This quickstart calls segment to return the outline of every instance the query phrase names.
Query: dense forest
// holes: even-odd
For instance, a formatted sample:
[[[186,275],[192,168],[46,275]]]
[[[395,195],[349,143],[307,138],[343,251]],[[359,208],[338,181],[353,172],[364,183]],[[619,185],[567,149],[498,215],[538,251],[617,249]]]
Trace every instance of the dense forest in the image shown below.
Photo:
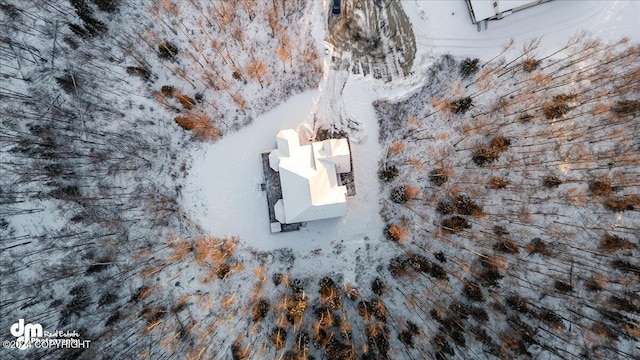
[[[0,328],[8,330],[20,317],[50,329],[75,331],[93,343],[90,349],[29,349],[29,358],[75,358],[79,357],[132,358],[149,348],[150,342],[142,336],[149,324],[171,310],[167,299],[144,302],[151,289],[146,267],[154,261],[173,236],[190,236],[201,231],[186,218],[178,203],[182,181],[190,165],[188,152],[197,141],[214,141],[226,133],[250,123],[254,117],[278,104],[283,98],[317,85],[320,74],[315,41],[293,24],[309,25],[301,16],[306,2],[178,2],[165,1],[125,2],[116,0],[0,1],[1,50],[0,114],[2,163],[0,173],[1,303],[3,313]],[[2,358],[20,358],[23,354],[4,348]],[[252,47],[266,52],[248,52]]]
[[[637,139],[640,109],[640,68],[637,61],[640,47],[624,39],[616,43],[605,43],[582,32],[554,51],[546,54],[535,39],[517,50],[511,42],[491,60],[441,58],[430,68],[426,86],[408,98],[395,104],[380,100],[376,105],[382,130],[380,136],[387,152],[381,163],[380,175],[387,198],[382,207],[386,239],[397,243],[407,254],[389,260],[389,282],[397,285],[397,294],[389,297],[418,313],[428,331],[418,341],[417,349],[429,348],[436,359],[457,355],[477,358],[481,352],[499,358],[543,356],[557,358],[633,358],[639,352],[639,274],[640,144]]]
[[[345,280],[338,269],[304,278],[287,271],[296,258],[290,248],[267,252],[246,247],[238,236],[206,233],[181,207],[181,191],[199,145],[215,142],[252,122],[294,94],[316,88],[329,70],[345,76],[331,91],[343,91],[349,71],[322,66],[321,50],[314,1],[240,1],[0,0],[0,282],[1,340],[10,340],[9,327],[20,318],[50,330],[75,331],[92,346],[82,349],[0,349],[2,359],[145,359],[478,359],[545,358],[632,359],[640,355],[640,216],[640,123],[640,47],[625,39],[611,44],[581,33],[550,53],[542,50],[537,39],[518,49],[510,42],[492,59],[441,57],[428,66],[421,86],[398,100],[379,99],[373,104],[380,127],[379,211],[387,226],[366,244],[366,273],[357,285]],[[394,251],[373,251],[374,243]]]

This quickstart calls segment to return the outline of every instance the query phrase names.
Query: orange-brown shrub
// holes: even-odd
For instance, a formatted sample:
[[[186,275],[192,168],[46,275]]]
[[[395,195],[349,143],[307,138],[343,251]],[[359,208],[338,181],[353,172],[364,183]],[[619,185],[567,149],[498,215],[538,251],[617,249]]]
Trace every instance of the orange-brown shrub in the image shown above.
[[[405,144],[399,141],[395,141],[391,143],[388,150],[388,154],[391,155],[395,155],[401,153],[405,148]]]
[[[492,189],[504,189],[510,183],[509,180],[493,176],[489,178],[489,180],[486,186]]]
[[[414,186],[406,186],[405,189],[405,195],[407,200],[415,199],[418,195],[420,191],[419,188],[418,188]]]
[[[394,225],[388,226],[385,232],[386,237],[390,240],[398,242],[404,242],[407,238],[408,234],[408,230],[406,226],[407,225],[400,224],[396,224],[398,225]]]
[[[600,179],[595,179],[590,181],[588,185],[589,189],[593,195],[597,196],[606,195],[610,195],[613,190],[611,184],[611,180],[606,178],[602,178]]]
[[[195,128],[195,124],[187,117],[183,116],[176,116],[174,120],[181,127],[185,130],[192,130]]]
[[[194,108],[196,104],[195,100],[188,96],[183,94],[181,94],[176,97],[179,101],[183,108],[187,110],[190,110]]]
[[[612,251],[627,249],[632,249],[636,248],[636,245],[628,240],[620,237],[616,235],[605,234],[601,239],[599,249],[602,250],[611,252]]]

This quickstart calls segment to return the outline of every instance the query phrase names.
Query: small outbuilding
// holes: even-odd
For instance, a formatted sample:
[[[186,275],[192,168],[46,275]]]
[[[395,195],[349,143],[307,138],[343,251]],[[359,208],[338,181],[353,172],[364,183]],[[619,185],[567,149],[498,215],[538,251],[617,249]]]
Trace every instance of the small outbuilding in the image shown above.
[[[469,10],[472,22],[478,26],[478,30],[481,30],[481,24],[486,25],[489,20],[498,20],[510,14],[551,0],[466,0]]]
[[[351,157],[348,139],[329,139],[318,142],[311,142],[305,139],[301,139],[299,133],[292,129],[280,130],[277,136],[277,148],[271,151],[268,156],[269,165],[271,169],[279,173],[282,198],[277,201],[273,208],[276,220],[282,224],[290,224],[344,216],[347,212],[347,187],[341,184],[339,174],[351,172]]]

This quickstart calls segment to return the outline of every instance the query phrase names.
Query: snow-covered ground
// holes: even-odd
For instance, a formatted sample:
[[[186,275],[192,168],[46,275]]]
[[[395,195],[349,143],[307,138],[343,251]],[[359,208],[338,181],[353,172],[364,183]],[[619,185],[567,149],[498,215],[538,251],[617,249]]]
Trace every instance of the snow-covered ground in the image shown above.
[[[273,110],[259,117],[250,125],[214,144],[203,144],[194,150],[194,163],[184,189],[183,204],[191,217],[212,234],[238,234],[247,246],[262,250],[292,247],[301,255],[345,241],[344,246],[348,249],[340,262],[362,247],[364,237],[376,238],[382,226],[378,216],[377,163],[380,151],[377,141],[377,126],[371,103],[378,99],[399,99],[415,90],[415,84],[404,81],[384,85],[378,81],[332,69],[325,64],[325,78],[318,91],[311,91],[293,97]],[[504,44],[512,37],[517,45],[539,37],[543,40],[541,50],[558,48],[579,30],[590,31],[605,39],[613,41],[623,36],[640,39],[640,1],[554,1],[515,13],[501,20],[489,22],[489,28],[478,33],[476,26],[471,24],[465,1],[403,1],[403,6],[413,25],[418,44],[416,67],[422,72],[430,62],[429,56],[444,54],[490,58],[501,52]],[[349,200],[349,214],[344,218],[309,223],[300,232],[270,235],[265,196],[260,190],[262,171],[259,154],[274,147],[275,134],[281,129],[297,126],[311,128],[330,125],[333,117],[353,119],[359,125],[354,137],[362,139],[353,146],[357,195]],[[328,269],[335,268],[333,263],[328,262],[323,266]],[[317,16],[321,13],[320,7],[316,5],[313,9]]]
[[[357,195],[348,198],[348,215],[341,218],[310,222],[298,232],[270,234],[266,197],[259,187],[264,178],[259,154],[275,147],[275,136],[280,129],[291,128],[312,128],[313,111],[321,95],[318,91],[311,91],[295,96],[257,119],[253,124],[212,144],[203,144],[194,151],[195,161],[184,188],[183,204],[189,216],[210,233],[219,235],[234,234],[239,236],[242,245],[261,251],[268,251],[283,248],[291,248],[298,260],[290,272],[296,276],[340,272],[352,283],[356,281],[356,258],[365,253],[364,246],[371,246],[374,252],[381,245],[378,239],[382,229],[378,205],[380,195],[378,187],[377,171],[380,152],[377,131],[377,122],[371,104],[378,97],[373,90],[373,82],[362,79],[352,79],[347,82],[342,95],[347,107],[347,115],[362,125],[363,131],[352,142],[352,152]]]
[[[547,49],[556,49],[561,47],[568,39],[579,31],[586,31],[608,41],[615,41],[625,36],[633,40],[640,40],[640,1],[588,1],[556,0],[516,12],[499,20],[489,22],[488,29],[478,32],[476,26],[471,23],[471,19],[465,1],[453,1],[431,0],[427,1],[411,0],[402,2],[406,12],[411,20],[417,43],[416,63],[419,69],[424,68],[424,57],[446,54],[463,57],[476,57],[487,60],[501,52],[504,44],[513,39],[517,49],[533,38],[541,38],[543,47]]]
[[[283,358],[283,351],[275,351],[270,337],[275,325],[289,330],[287,350],[296,347],[294,335],[318,330],[317,305],[329,306],[317,293],[319,278],[330,275],[341,291],[343,283],[356,286],[361,297],[351,302],[339,291],[344,303],[331,310],[347,325],[331,332],[362,354],[371,345],[370,326],[386,329],[390,358],[434,357],[442,341],[433,339],[451,313],[461,314],[453,305],[462,297],[463,280],[471,279],[479,261],[469,252],[479,243],[492,252],[492,232],[488,218],[472,219],[474,229],[486,227],[477,239],[455,235],[441,236],[433,199],[414,200],[414,208],[389,203],[389,184],[381,185],[377,174],[392,145],[379,139],[380,131],[374,101],[393,103],[409,99],[428,82],[428,69],[443,54],[487,60],[497,57],[512,38],[511,59],[532,39],[542,39],[536,55],[551,54],[581,30],[612,43],[625,36],[637,43],[640,39],[640,1],[551,1],[492,22],[480,33],[471,22],[465,1],[406,0],[401,2],[416,38],[417,51],[410,76],[386,82],[335,68],[330,50],[321,58],[320,44],[328,38],[327,19],[332,1],[310,1],[302,8],[288,8],[290,1],[193,2],[177,8],[172,1],[123,2],[120,15],[98,12],[90,1],[96,16],[118,31],[120,43],[77,34],[60,24],[82,23],[76,8],[63,1],[48,0],[46,11],[38,12],[39,1],[13,1],[20,7],[0,5],[1,29],[18,22],[25,28],[2,40],[3,94],[12,106],[3,108],[2,125],[12,126],[0,139],[23,152],[13,153],[0,170],[9,170],[1,193],[11,204],[1,211],[0,232],[3,247],[1,299],[4,330],[19,317],[45,324],[45,330],[61,327],[70,330],[98,327],[81,335],[95,336],[96,346],[81,356],[177,358],[192,350],[195,356],[229,357],[236,336],[252,349],[248,358]],[[293,126],[313,131],[325,126],[350,133],[356,194],[348,199],[348,214],[341,218],[307,223],[299,232],[270,234],[260,154],[275,147],[276,132]],[[595,274],[589,267],[619,258],[637,263],[633,256],[617,253],[593,262],[599,244],[584,236],[580,245],[548,261],[535,253],[499,266],[508,268],[502,288],[532,299],[543,286],[552,289],[530,305],[551,307],[571,326],[581,321],[579,306],[563,312],[564,302],[580,301],[587,305],[637,306],[637,274],[628,271],[626,278],[601,267]],[[233,119],[217,143],[185,143],[187,135],[149,95],[167,84],[193,97],[206,88],[204,111]],[[94,108],[107,107],[92,126],[96,132],[87,139],[61,124],[60,155],[75,147],[62,142],[73,139],[91,168],[70,156],[68,173],[54,167],[41,174],[44,165],[59,165],[56,159],[39,159],[38,144],[51,138],[31,125],[50,118],[50,109],[69,111],[54,114],[60,123],[78,124],[74,114],[97,116],[98,111],[71,105],[78,94],[77,84]],[[406,146],[402,166],[428,171],[438,145],[446,149],[459,130],[449,119],[412,121],[390,114],[387,121],[403,121],[402,130],[420,123],[434,132]],[[425,272],[401,279],[389,275],[390,258],[412,252],[423,254],[432,266],[432,251],[446,251],[447,262],[437,259],[452,281],[434,280]],[[577,201],[568,207],[559,200],[550,207],[531,204],[532,215],[511,206],[501,225],[558,208],[559,220],[581,228],[601,219]],[[277,272],[305,283],[309,304],[301,324],[285,321],[292,287],[267,280]],[[587,350],[591,340],[615,349],[618,342],[601,335],[605,328],[585,328],[586,340],[561,326],[550,333],[574,355]],[[407,243],[399,245],[385,238],[382,232],[394,209],[405,211],[405,225],[432,222],[409,235]],[[189,68],[188,52],[223,61],[206,72],[230,87],[215,91],[202,84],[197,71],[178,76]],[[194,30],[203,15],[234,26],[214,34],[240,57],[213,51],[207,34]],[[553,281],[571,279],[592,274],[597,281],[620,280],[597,292],[585,292],[583,281],[576,280],[574,293],[566,295],[553,290]],[[499,306],[487,310],[491,320],[482,325],[471,318],[463,323],[491,331],[494,340],[514,329]],[[637,243],[637,210],[621,212],[610,230]],[[240,243],[230,259],[209,248],[201,235],[238,236]],[[363,319],[359,300],[385,302],[389,320]],[[161,62],[157,57],[158,42],[167,39],[181,46],[178,61]],[[100,70],[78,73],[100,84],[70,82],[65,76],[90,65],[101,70],[104,63],[114,79],[103,81]],[[403,346],[399,337],[409,319],[422,328],[414,349]],[[140,16],[145,24],[155,22],[155,33],[145,46],[132,34]],[[462,359],[489,356],[468,331],[469,348],[455,352]],[[273,304],[262,323],[251,319],[251,309],[261,296]],[[208,251],[234,268],[222,277],[212,262],[191,259]],[[269,72],[246,81],[248,63],[255,54]],[[541,230],[515,226],[525,240],[557,228],[546,229],[547,222],[536,221]],[[638,169],[631,166],[616,181],[626,179],[627,189],[637,189]],[[19,186],[18,176],[38,176],[60,182]],[[532,190],[539,185],[523,165],[521,174],[511,174],[512,185],[529,179]],[[404,172],[397,180],[428,183],[428,175]],[[129,78],[150,65],[155,83]],[[376,276],[388,281],[387,292],[379,294],[370,286]],[[278,12],[299,20],[280,26],[269,16]],[[522,135],[520,124],[512,123],[505,134],[515,139]],[[491,94],[476,97],[479,110],[491,105]],[[11,215],[9,209],[27,209],[35,203],[39,212]],[[317,83],[319,88],[295,95],[278,105],[283,98]],[[636,357],[640,348],[627,340],[624,349]],[[514,202],[529,202],[524,192],[512,191]],[[478,179],[459,176],[467,186],[483,186]],[[82,198],[72,189],[78,178],[92,186],[80,187]],[[178,213],[198,226],[179,227]],[[66,191],[54,199],[46,186],[55,186]],[[463,156],[457,155],[456,174],[464,173]],[[488,214],[501,206],[488,200],[483,205]],[[63,353],[40,349],[44,357],[65,357]],[[572,173],[568,162],[557,167],[565,177]],[[130,134],[127,149],[118,149],[119,139]],[[146,92],[139,102],[126,98],[139,91]],[[583,199],[579,185],[567,198]],[[18,358],[23,354],[1,352],[0,358]],[[106,193],[109,201],[87,206]],[[496,306],[504,303],[505,296],[493,294]],[[470,148],[453,150],[467,155],[473,144],[459,143]],[[260,13],[255,20],[251,4],[259,4]],[[538,146],[513,140],[513,147]],[[27,168],[21,154],[34,157]],[[127,171],[117,180],[111,170]],[[579,173],[570,181],[589,181]],[[100,222],[103,232],[88,232]],[[319,347],[308,354],[326,356]],[[615,303],[615,295],[632,300]],[[461,80],[448,89],[463,89]],[[591,307],[585,315],[601,316]],[[38,97],[45,86],[49,97]],[[245,99],[248,111],[239,115]],[[628,138],[625,143],[637,145],[637,139]],[[419,167],[413,159],[427,158]],[[174,193],[182,194],[175,206]],[[31,99],[51,99],[43,104]],[[628,316],[637,324],[638,314]],[[470,129],[476,120],[466,119]],[[311,63],[315,72],[304,71]],[[423,248],[412,247],[424,240]]]
[[[193,149],[194,163],[183,189],[182,205],[190,219],[195,221],[205,232],[218,236],[231,234],[239,236],[241,249],[274,252],[288,248],[296,259],[288,263],[272,262],[268,272],[285,271],[292,276],[312,282],[324,275],[336,276],[368,293],[369,282],[389,263],[388,259],[411,249],[412,244],[402,249],[381,236],[385,225],[380,216],[381,203],[388,194],[382,191],[377,174],[380,160],[386,156],[389,144],[379,145],[378,125],[372,103],[378,100],[393,102],[409,97],[428,80],[425,76],[434,59],[446,53],[459,57],[479,57],[483,62],[503,53],[505,44],[514,39],[510,54],[514,54],[533,39],[542,39],[537,54],[544,56],[554,52],[580,31],[590,32],[606,41],[614,42],[625,36],[637,41],[640,37],[640,2],[600,1],[555,1],[530,8],[490,23],[488,29],[478,32],[476,26],[472,24],[464,1],[403,1],[402,5],[411,21],[416,38],[417,50],[412,76],[387,83],[336,69],[328,62],[332,54],[325,56],[324,77],[317,91],[311,91],[295,96],[258,118],[250,125],[214,144],[205,144]],[[275,136],[278,131],[290,127],[314,129],[331,127],[349,132],[351,136],[357,195],[348,199],[348,215],[341,218],[307,223],[299,232],[270,234],[265,194],[259,188],[263,179],[260,153],[275,147]],[[430,243],[419,234],[410,235],[410,243],[427,241],[421,249],[446,250],[446,256],[455,262],[465,257],[451,250],[450,239],[439,238]],[[426,328],[438,326],[403,311],[406,299],[394,294],[394,306],[387,304],[398,317],[414,320]],[[447,307],[452,295],[459,291],[459,282],[430,295],[439,307]],[[499,315],[492,315],[496,322],[491,331],[504,331]],[[437,135],[445,139],[456,129],[440,128]],[[412,285],[404,290],[414,293],[424,288]],[[517,280],[507,279],[504,284],[514,283],[514,292],[519,287]],[[420,158],[421,147],[416,147],[412,155]],[[470,246],[463,240],[452,248]],[[430,337],[438,332],[433,328],[425,332]],[[470,348],[468,353],[478,355],[478,348]],[[571,353],[578,353],[580,349],[570,348]],[[451,271],[451,263],[442,266]],[[534,279],[543,283],[546,278]]]

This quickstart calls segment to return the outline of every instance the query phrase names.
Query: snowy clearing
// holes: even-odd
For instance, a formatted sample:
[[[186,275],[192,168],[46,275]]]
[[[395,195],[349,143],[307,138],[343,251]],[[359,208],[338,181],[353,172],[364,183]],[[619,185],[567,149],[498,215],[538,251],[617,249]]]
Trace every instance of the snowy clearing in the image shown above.
[[[368,81],[352,79],[344,87],[344,98],[346,103],[354,105],[348,108],[348,116],[361,124],[368,131],[352,142],[352,152],[357,195],[347,198],[348,215],[342,218],[309,222],[298,232],[270,234],[266,198],[260,187],[263,177],[259,154],[275,147],[275,136],[280,129],[303,127],[311,128],[312,112],[320,94],[315,90],[293,97],[273,110],[261,116],[252,124],[214,144],[204,145],[194,150],[196,157],[184,188],[183,204],[189,216],[209,233],[221,235],[232,234],[239,236],[243,247],[266,251],[282,248],[291,248],[299,260],[290,271],[294,276],[308,276],[339,271],[345,273],[345,277],[355,283],[356,277],[354,259],[364,251],[364,246],[380,247],[378,239],[382,229],[378,206],[379,198],[377,172],[380,150],[377,140],[377,125],[371,104],[376,97]],[[310,256],[313,250],[319,250],[317,256]]]

